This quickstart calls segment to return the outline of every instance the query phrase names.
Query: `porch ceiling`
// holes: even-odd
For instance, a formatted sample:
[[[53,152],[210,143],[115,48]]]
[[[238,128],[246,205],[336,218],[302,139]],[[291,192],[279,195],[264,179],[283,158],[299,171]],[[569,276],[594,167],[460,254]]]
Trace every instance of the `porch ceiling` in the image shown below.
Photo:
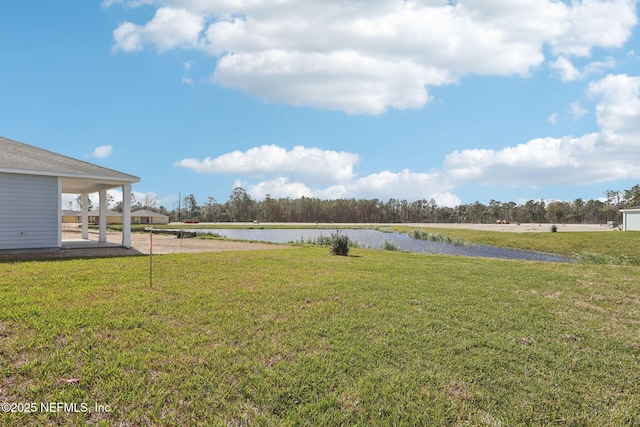
[[[69,178],[62,178],[62,187],[61,189],[62,193],[75,194],[90,194],[95,193],[101,190],[106,190],[119,187],[126,184],[130,184],[132,181],[115,181],[91,179]]]

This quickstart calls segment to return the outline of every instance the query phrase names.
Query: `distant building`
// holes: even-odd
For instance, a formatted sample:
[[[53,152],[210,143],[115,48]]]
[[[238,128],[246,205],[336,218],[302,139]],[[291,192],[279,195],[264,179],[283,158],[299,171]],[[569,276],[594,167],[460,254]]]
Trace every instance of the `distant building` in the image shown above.
[[[106,225],[117,224],[122,224],[123,217],[122,213],[117,212],[110,210],[105,210],[106,220]],[[88,219],[89,223],[94,224],[99,224],[100,214],[98,210],[88,212]]]
[[[132,224],[169,224],[169,216],[148,210],[139,210],[131,212]]]
[[[99,228],[99,242],[106,242],[106,190],[121,187],[123,195],[123,206],[130,210],[131,202],[131,184],[141,181],[138,177],[106,168],[2,137],[0,139],[0,250],[58,249],[62,247],[62,217],[61,194],[79,194],[85,202],[83,206],[88,206],[88,194],[98,193],[100,207],[98,216]],[[122,246],[131,247],[130,213],[120,220],[124,223],[122,235]],[[88,232],[87,208],[80,213],[83,240],[87,238]]]
[[[62,210],[62,223],[80,223],[81,221],[81,212],[72,210]]]
[[[640,206],[635,206],[627,209],[620,210],[623,214],[623,231],[640,231]]]

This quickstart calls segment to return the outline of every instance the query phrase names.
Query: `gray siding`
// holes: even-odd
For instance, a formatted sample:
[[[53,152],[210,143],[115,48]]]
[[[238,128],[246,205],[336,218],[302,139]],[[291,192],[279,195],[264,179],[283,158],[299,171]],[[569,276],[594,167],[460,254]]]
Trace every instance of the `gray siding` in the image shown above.
[[[0,173],[0,250],[9,249],[52,248],[59,247],[59,210],[60,200],[58,178],[54,177]]]
[[[636,231],[640,230],[640,211],[636,212],[625,212],[624,219],[625,223],[624,224],[624,230],[632,231]]]

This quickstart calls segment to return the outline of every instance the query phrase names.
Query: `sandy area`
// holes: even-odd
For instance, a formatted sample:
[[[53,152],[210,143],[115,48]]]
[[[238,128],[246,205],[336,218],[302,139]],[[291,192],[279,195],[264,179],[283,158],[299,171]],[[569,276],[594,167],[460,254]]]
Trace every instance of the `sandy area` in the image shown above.
[[[246,250],[258,250],[285,248],[288,246],[266,243],[259,243],[236,241],[209,239],[187,238],[177,238],[176,236],[159,234],[154,233],[151,238],[153,254],[165,254],[199,252],[212,252]],[[139,254],[146,255],[150,254],[150,249],[149,244],[150,238],[149,234],[143,233],[131,233],[132,246],[131,250],[135,251]],[[116,244],[121,244],[121,233],[111,232],[107,232],[107,241]],[[80,231],[65,231],[63,234],[63,241],[67,239],[76,239],[80,238]],[[98,240],[98,231],[91,231],[89,234],[89,240]],[[112,248],[122,250],[124,248]]]
[[[93,230],[89,231],[88,240],[81,239],[81,231],[74,225],[65,224],[62,234],[63,248],[59,250],[24,253],[12,252],[0,253],[0,260],[17,260],[80,257],[103,257],[149,255],[149,234],[137,233],[132,233],[132,247],[128,249],[121,247],[121,232],[107,232],[107,238],[108,246],[98,244],[99,237],[98,232]],[[290,246],[276,244],[208,239],[186,238],[182,239],[168,235],[154,234],[152,238],[152,249],[154,255],[178,253],[211,252],[249,250],[260,250],[289,248]]]
[[[412,226],[421,227],[452,228],[471,229],[488,231],[511,232],[550,232],[552,224],[539,223],[531,224],[455,224],[439,223],[437,224],[412,224]],[[606,225],[592,224],[557,224],[557,232],[601,231],[611,231],[615,229]]]

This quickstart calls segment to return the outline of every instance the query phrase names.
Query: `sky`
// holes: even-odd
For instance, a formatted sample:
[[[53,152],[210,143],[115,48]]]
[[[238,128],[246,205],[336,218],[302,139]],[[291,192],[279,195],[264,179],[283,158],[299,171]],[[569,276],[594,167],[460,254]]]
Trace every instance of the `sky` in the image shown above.
[[[637,0],[339,0],[35,0],[3,0],[0,6],[0,136],[131,174],[142,180],[133,186],[136,199],[152,192],[166,209],[176,208],[178,198],[192,193],[200,205],[212,197],[223,204],[238,185],[256,200],[285,197],[434,200],[441,206],[502,201],[602,199],[608,190],[622,191],[640,183],[640,37]]]

